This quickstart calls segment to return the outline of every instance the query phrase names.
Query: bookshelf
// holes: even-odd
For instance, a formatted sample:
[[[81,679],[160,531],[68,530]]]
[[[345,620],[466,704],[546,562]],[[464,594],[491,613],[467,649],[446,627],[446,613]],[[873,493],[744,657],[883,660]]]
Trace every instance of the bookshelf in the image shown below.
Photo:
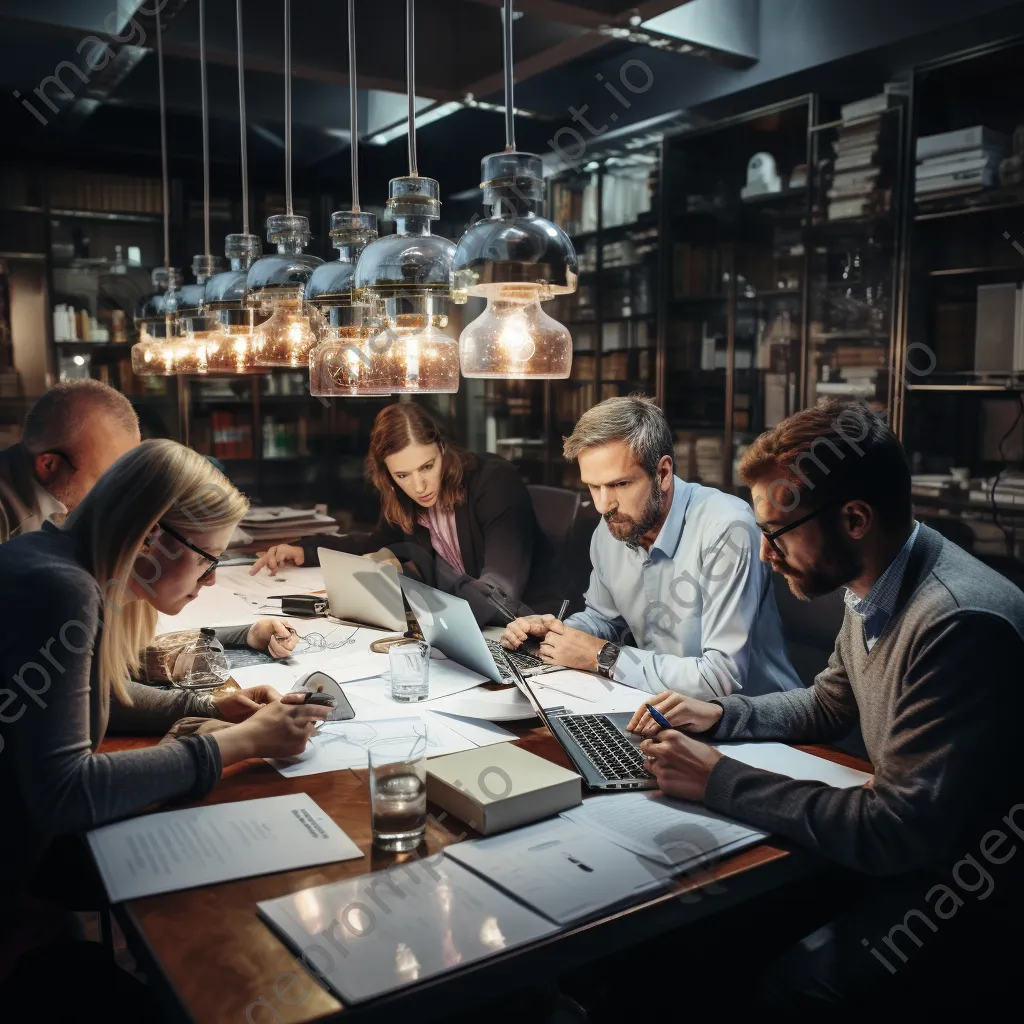
[[[1024,52],[1024,39],[1012,39],[916,67],[912,80],[912,120],[904,159],[913,170],[905,194],[906,321],[898,364],[902,370],[897,422],[914,469],[915,500],[940,526],[953,523],[968,530],[962,541],[987,560],[1010,560],[1019,572],[1024,549],[1021,511],[1024,503],[1024,253],[1024,103],[1014,85]]]

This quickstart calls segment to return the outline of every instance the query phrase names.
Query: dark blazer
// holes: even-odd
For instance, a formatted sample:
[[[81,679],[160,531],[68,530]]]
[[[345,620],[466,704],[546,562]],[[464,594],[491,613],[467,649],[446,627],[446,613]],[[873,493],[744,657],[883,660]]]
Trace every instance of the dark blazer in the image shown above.
[[[301,539],[306,565],[319,565],[318,546],[355,554],[367,554],[388,546],[402,562],[412,561],[425,582],[468,601],[480,626],[507,622],[487,596],[496,587],[516,613],[527,611],[518,607],[520,601],[535,611],[557,611],[559,596],[554,552],[537,523],[530,497],[516,470],[507,460],[492,454],[475,455],[475,465],[465,472],[466,500],[454,509],[457,534],[465,572],[461,575],[433,550],[428,529],[416,523],[410,535],[382,520],[372,534],[351,534],[335,537],[315,536]]]

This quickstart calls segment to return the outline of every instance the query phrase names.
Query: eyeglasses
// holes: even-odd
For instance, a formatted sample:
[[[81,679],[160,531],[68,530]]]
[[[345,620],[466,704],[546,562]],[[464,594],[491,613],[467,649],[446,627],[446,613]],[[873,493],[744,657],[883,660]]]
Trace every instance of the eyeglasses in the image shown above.
[[[798,519],[775,530],[769,529],[767,524],[758,523],[758,527],[767,541],[778,554],[785,557],[785,553],[777,542],[778,538],[791,531],[805,524],[833,506],[830,504],[826,504]]]
[[[175,539],[184,546],[196,553],[206,560],[212,563],[201,575],[197,582],[205,579],[215,572],[219,563],[219,558],[210,554],[190,541],[172,527],[163,522],[157,524],[169,535]]]
[[[42,455],[53,455],[62,459],[66,462],[73,472],[78,472],[77,468],[71,459],[63,450],[55,449],[50,449],[39,454]]]

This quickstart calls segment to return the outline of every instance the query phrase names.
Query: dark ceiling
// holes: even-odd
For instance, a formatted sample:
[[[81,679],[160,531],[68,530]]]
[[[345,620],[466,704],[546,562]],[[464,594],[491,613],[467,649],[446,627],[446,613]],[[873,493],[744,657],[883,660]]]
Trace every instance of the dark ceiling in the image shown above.
[[[199,0],[4,0],[0,5],[0,79],[6,87],[4,123],[8,151],[18,156],[153,170],[159,149],[154,13],[159,11],[163,27],[169,146],[178,174],[200,154]],[[421,173],[440,178],[445,196],[474,185],[481,155],[504,147],[501,47],[501,0],[418,0],[416,7],[416,92],[421,112],[454,101],[462,106],[418,130]],[[517,141],[521,149],[550,150],[549,140],[562,124],[572,124],[569,108],[583,90],[567,87],[567,72],[591,90],[598,61],[636,47],[620,36],[633,24],[685,5],[689,0],[515,0],[515,70],[518,92]],[[344,0],[297,0],[292,5],[293,149],[297,187],[331,184],[340,195],[347,191],[349,134],[346,5]],[[382,200],[387,178],[405,171],[405,0],[356,0],[361,160],[367,201]],[[283,0],[247,0],[243,4],[248,138],[253,182],[283,183]],[[236,14],[233,0],[205,0],[213,177],[236,175],[239,149]],[[680,61],[705,58],[706,49],[697,57],[671,54]],[[558,88],[544,85],[557,68]]]

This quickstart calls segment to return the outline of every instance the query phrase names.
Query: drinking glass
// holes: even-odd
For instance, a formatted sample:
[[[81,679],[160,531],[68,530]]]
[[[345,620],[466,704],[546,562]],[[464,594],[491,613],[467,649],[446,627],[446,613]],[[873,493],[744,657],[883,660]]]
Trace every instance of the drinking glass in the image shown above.
[[[395,644],[389,648],[389,664],[391,676],[391,697],[397,701],[412,702],[425,700],[429,694],[429,680],[430,646],[425,641],[411,640],[405,643]]]
[[[412,851],[423,841],[427,818],[426,802],[426,726],[420,719],[409,720],[408,728],[368,746],[368,760],[373,842],[379,849],[390,852]]]

